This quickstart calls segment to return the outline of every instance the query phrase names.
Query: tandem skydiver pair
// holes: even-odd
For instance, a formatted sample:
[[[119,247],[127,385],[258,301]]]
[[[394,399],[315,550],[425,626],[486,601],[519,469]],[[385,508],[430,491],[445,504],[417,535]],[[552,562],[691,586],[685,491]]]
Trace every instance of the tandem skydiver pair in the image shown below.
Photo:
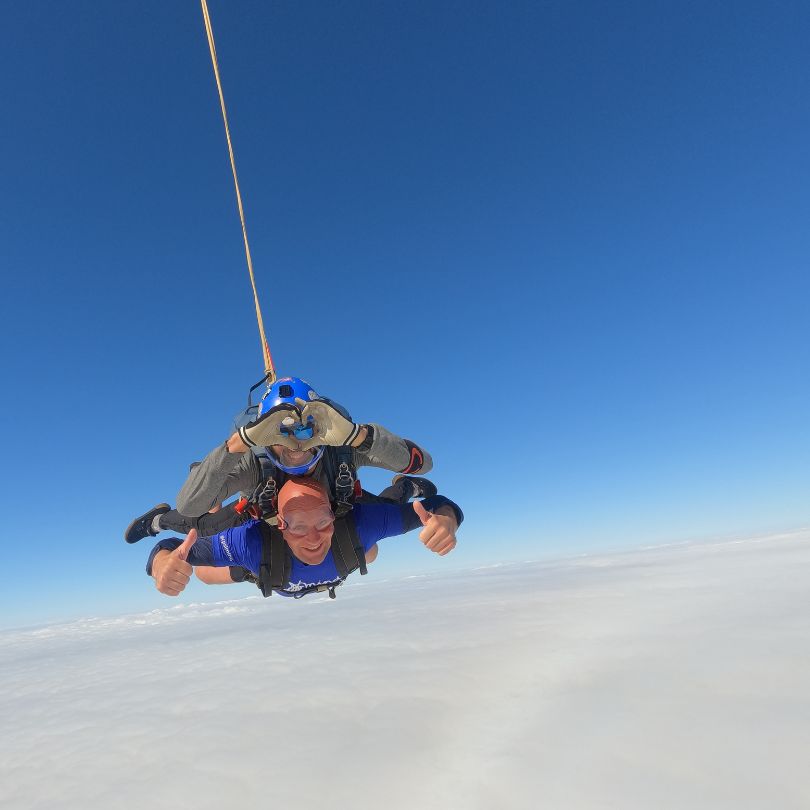
[[[439,495],[431,481],[413,474],[431,471],[431,455],[410,440],[400,438],[378,424],[355,424],[344,407],[319,395],[303,379],[287,377],[273,383],[262,398],[257,419],[237,429],[193,468],[178,496],[176,511],[161,503],[132,522],[124,536],[131,543],[166,530],[192,535],[184,543],[179,537],[160,541],[151,552],[147,569],[161,592],[176,596],[187,583],[195,564],[199,579],[209,583],[254,581],[266,596],[273,592],[298,596],[324,588],[334,597],[334,588],[356,569],[365,574],[366,564],[377,556],[376,541],[423,526],[419,536],[428,548],[443,555],[456,546],[455,532],[463,517],[460,507]],[[398,472],[390,486],[377,496],[364,491],[355,474],[360,466],[374,466]],[[311,562],[313,549],[323,553],[316,564]],[[409,503],[410,498],[426,498],[422,506]],[[238,500],[222,505],[227,499],[239,494]]]

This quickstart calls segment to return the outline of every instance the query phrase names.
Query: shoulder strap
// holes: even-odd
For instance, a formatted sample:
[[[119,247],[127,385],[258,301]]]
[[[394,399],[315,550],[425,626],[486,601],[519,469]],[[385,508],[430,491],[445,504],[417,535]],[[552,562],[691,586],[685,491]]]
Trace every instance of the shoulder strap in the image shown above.
[[[266,450],[263,447],[259,453],[254,448],[254,454],[259,462],[261,470],[261,474],[262,480],[274,477],[274,472],[277,468],[273,464],[268,455]]]
[[[257,585],[265,597],[270,596],[274,590],[283,588],[289,581],[291,570],[291,557],[288,547],[279,529],[262,522],[260,528],[262,539],[262,552],[259,575]],[[336,521],[331,548],[341,581],[358,569],[363,576],[367,573],[365,553],[357,531],[353,515],[350,513]],[[335,598],[335,586],[313,586],[295,594],[296,598],[312,591],[328,590],[331,598]]]
[[[352,572],[359,569],[362,576],[367,573],[365,551],[360,540],[353,515],[349,512],[335,521],[331,548],[339,575],[343,580]]]
[[[258,582],[258,586],[264,596],[269,597],[275,589],[281,589],[289,580],[291,566],[290,551],[280,531],[263,521],[259,524],[262,538],[262,551]]]
[[[351,447],[340,446],[335,449],[337,468],[334,480],[335,498],[335,516],[339,518],[349,513],[353,507],[355,496],[356,468],[354,462],[354,455]]]
[[[245,507],[246,511],[254,518],[265,518],[273,525],[275,525],[277,508],[277,494],[282,482],[280,481],[281,471],[274,465],[265,451],[257,452],[254,447],[254,455],[260,466],[260,479],[259,483],[247,500]]]

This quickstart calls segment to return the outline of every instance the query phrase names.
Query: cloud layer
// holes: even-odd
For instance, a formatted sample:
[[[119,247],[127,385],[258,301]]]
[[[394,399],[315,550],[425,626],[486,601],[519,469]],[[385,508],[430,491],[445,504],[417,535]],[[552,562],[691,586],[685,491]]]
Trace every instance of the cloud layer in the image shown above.
[[[547,563],[496,566],[469,572],[382,582],[372,576],[341,588],[337,601],[319,597],[300,600],[248,598],[209,604],[176,604],[147,614],[95,619],[0,634],[0,806],[16,808],[211,808],[327,802],[330,806],[394,810],[418,808],[678,808],[807,808],[810,803],[805,753],[810,749],[810,531],[797,534],[713,545],[686,545]]]

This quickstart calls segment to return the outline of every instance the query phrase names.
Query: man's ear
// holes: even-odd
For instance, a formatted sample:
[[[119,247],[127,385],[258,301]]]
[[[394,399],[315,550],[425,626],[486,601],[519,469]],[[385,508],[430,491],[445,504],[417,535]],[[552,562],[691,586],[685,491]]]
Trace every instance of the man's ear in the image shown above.
[[[286,530],[287,526],[286,522],[279,513],[277,516],[277,527],[282,531]]]

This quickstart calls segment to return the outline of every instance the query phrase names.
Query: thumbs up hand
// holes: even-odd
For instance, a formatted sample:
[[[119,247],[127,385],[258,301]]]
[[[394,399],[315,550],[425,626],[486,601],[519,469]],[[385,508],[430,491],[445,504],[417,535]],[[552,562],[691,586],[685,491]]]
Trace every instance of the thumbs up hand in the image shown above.
[[[186,588],[194,568],[186,560],[198,536],[196,529],[191,529],[182,544],[172,551],[164,550],[157,553],[152,563],[152,574],[155,580],[158,591],[170,596],[177,596]]]
[[[173,552],[178,555],[183,561],[187,560],[191,548],[195,543],[198,537],[198,533],[196,529],[192,527],[189,531],[183,543]]]
[[[414,501],[411,505],[423,524],[423,528],[419,536],[422,543],[430,550],[442,556],[450,552],[456,545],[456,530],[458,526],[453,508],[442,506],[435,513],[427,511],[420,501]]]

